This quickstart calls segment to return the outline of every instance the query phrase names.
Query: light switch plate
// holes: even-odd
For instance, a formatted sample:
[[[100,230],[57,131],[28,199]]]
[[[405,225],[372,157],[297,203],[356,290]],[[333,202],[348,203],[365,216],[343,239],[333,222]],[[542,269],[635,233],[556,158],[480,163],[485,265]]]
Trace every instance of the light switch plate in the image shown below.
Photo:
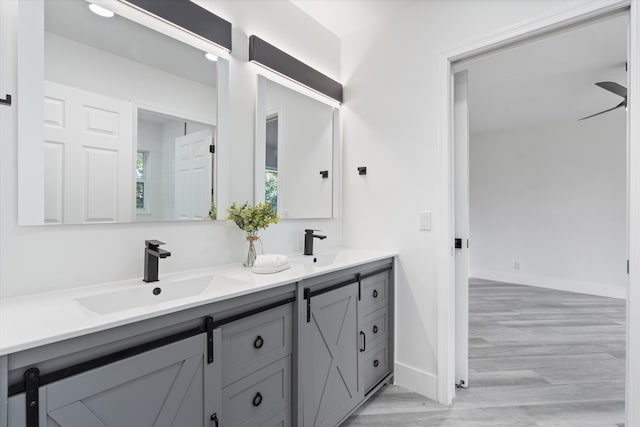
[[[427,231],[431,230],[431,211],[420,211],[419,214],[419,229],[422,231]]]

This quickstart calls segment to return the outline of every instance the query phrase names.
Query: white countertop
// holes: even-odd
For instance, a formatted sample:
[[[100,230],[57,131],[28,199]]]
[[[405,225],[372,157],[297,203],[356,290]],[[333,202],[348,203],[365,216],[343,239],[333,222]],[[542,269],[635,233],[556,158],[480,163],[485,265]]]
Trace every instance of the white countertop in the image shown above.
[[[327,252],[337,252],[335,260],[328,266],[306,265],[293,262],[291,268],[275,274],[257,274],[239,264],[228,265],[168,274],[160,274],[160,281],[148,284],[136,279],[75,288],[61,291],[0,299],[0,356],[91,333],[191,308],[289,284],[304,279],[382,259],[396,256],[396,252],[342,248],[318,252],[319,256]],[[151,287],[162,286],[163,281],[179,280],[208,275],[214,276],[211,282],[199,295],[191,296],[102,315],[89,311],[78,302],[79,298],[129,289],[135,290],[142,286]]]

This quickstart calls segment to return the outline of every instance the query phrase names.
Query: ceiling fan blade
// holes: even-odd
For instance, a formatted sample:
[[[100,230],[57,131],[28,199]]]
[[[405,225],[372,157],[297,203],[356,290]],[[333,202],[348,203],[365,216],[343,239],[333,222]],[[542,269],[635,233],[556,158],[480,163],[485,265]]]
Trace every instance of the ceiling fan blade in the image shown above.
[[[617,83],[613,82],[598,82],[594,84],[604,89],[622,97],[625,98],[627,97],[627,88]]]
[[[592,115],[579,119],[579,121],[583,120],[596,116],[603,114],[607,112],[615,110],[619,108],[626,107],[627,101],[626,103],[626,98],[625,100],[616,106],[612,108],[608,109]]]

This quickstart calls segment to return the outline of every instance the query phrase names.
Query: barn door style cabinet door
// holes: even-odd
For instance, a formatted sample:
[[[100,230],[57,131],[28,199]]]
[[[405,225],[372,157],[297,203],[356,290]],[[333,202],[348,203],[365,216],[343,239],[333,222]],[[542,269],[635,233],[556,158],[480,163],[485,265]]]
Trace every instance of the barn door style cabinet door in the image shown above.
[[[328,292],[316,294],[306,291],[311,312],[302,327],[303,332],[302,353],[302,382],[304,426],[333,427],[352,410],[360,399],[358,388],[357,367],[358,363],[357,304],[358,287],[357,282]]]
[[[304,308],[301,322],[301,375],[302,423],[304,427],[334,427],[350,415],[367,397],[392,380],[393,341],[392,336],[393,301],[392,266],[387,259],[387,264],[366,266],[325,282],[304,284]]]
[[[134,426],[211,426],[220,410],[220,389],[214,386],[220,383],[220,363],[209,363],[207,355],[207,335],[201,334],[59,380],[36,389],[38,396],[33,419],[24,405],[30,405],[29,390],[24,394],[17,395],[9,399],[9,426],[111,427]],[[219,341],[220,333],[216,331],[214,335],[214,349]],[[214,353],[214,360],[221,360]]]

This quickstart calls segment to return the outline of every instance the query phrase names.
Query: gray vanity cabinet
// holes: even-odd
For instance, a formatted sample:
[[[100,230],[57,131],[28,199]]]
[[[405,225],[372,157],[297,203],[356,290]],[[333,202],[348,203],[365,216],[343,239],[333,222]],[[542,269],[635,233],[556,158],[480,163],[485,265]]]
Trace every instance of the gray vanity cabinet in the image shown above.
[[[295,284],[276,289],[200,307],[70,340],[67,344],[60,342],[15,355],[10,373],[8,412],[10,427],[228,427],[291,426],[291,384],[293,309]]]
[[[48,384],[39,388],[39,426],[79,427],[166,426],[210,426],[211,420],[220,409],[220,392],[213,387],[220,382],[220,363],[207,363],[206,348],[206,335],[202,334],[179,341],[75,375]],[[9,426],[19,427],[27,425],[24,393],[9,398]]]
[[[302,284],[303,296],[300,315],[300,386],[301,414],[298,418],[304,427],[335,427],[347,418],[370,395],[392,379],[393,363],[393,312],[392,259],[378,262],[312,279]]]
[[[291,425],[291,370],[292,348],[292,303],[282,306],[226,324],[221,327],[222,345],[222,409],[219,426],[247,427],[271,425],[287,427]]]
[[[358,365],[360,388],[366,395],[382,380],[391,372],[389,357],[390,342],[389,325],[390,302],[389,294],[391,290],[390,284],[391,276],[389,270],[361,278],[361,286],[360,299],[358,303],[358,325],[361,342]]]
[[[360,399],[358,392],[358,349],[357,308],[358,286],[355,282],[349,285],[317,295],[307,295],[310,308],[307,321],[302,324],[302,388],[304,427],[334,427],[356,406]]]
[[[394,316],[393,259],[389,258],[350,268],[330,272],[261,292],[218,302],[11,354],[0,361],[1,375],[8,374],[8,427],[198,427],[336,427],[382,386],[393,381],[393,320]],[[4,403],[0,401],[0,413],[4,411]]]

